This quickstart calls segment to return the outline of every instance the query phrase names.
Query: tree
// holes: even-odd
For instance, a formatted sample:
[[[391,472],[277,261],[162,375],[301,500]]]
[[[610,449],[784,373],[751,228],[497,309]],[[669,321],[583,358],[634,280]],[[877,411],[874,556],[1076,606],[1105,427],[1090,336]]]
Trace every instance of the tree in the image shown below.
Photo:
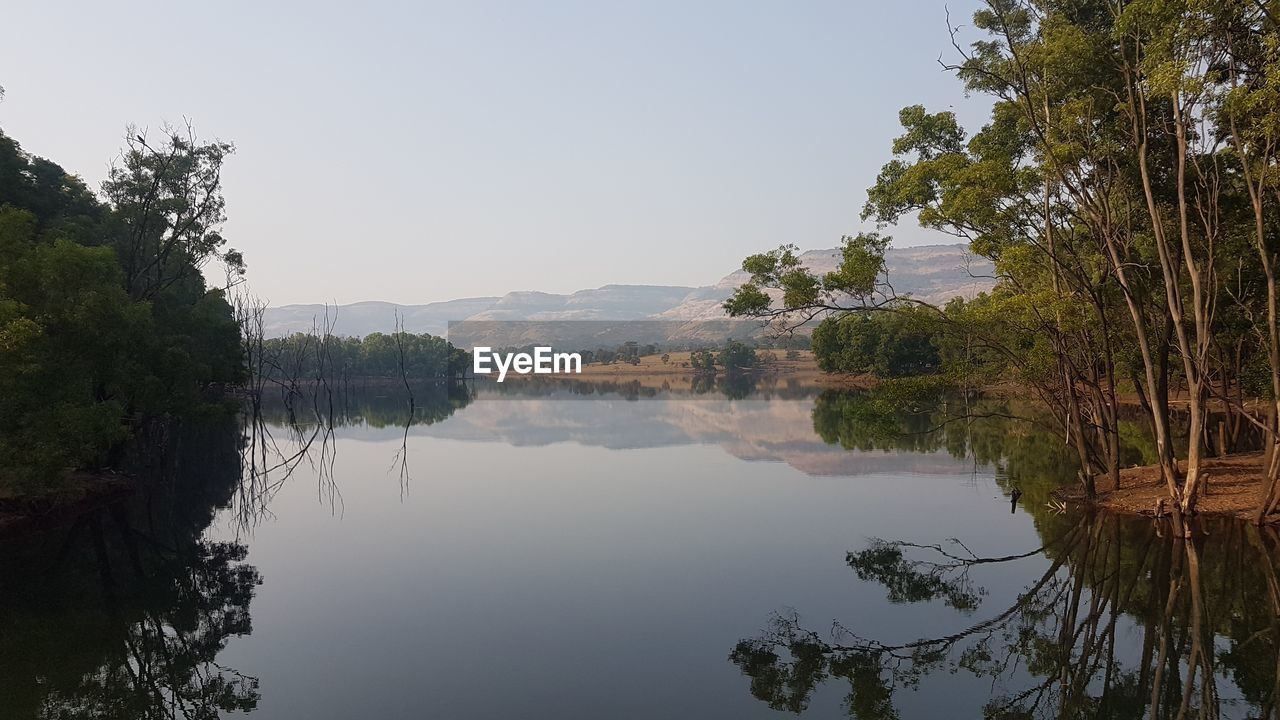
[[[123,421],[137,366],[133,353],[139,340],[151,329],[146,307],[132,303],[123,290],[118,266],[110,249],[84,247],[63,239],[47,242],[37,241],[35,216],[28,212],[4,206],[0,211],[0,479],[7,479],[26,491],[53,482],[71,469],[105,462],[105,451],[126,437],[126,426]]]
[[[1119,485],[1119,387],[1133,388],[1156,436],[1156,460],[1176,513],[1175,522],[1194,513],[1206,456],[1228,449],[1227,430],[1214,430],[1211,407],[1217,404],[1236,429],[1243,420],[1263,429],[1269,443],[1261,465],[1269,490],[1256,515],[1259,521],[1280,504],[1280,305],[1274,269],[1280,176],[1273,172],[1280,138],[1277,13],[1269,4],[1256,2],[988,0],[972,19],[980,38],[964,47],[952,30],[956,61],[947,65],[969,92],[993,99],[989,122],[970,137],[952,114],[910,105],[899,114],[903,129],[868,196],[862,217],[888,226],[913,213],[922,225],[955,235],[995,263],[1000,282],[990,296],[972,307],[930,308],[942,322],[961,331],[947,357],[991,358],[1046,402],[1078,457],[1082,481],[1090,495],[1096,475]],[[725,306],[730,313],[769,318],[883,310],[893,294],[886,281],[842,284],[806,271],[791,247],[745,260],[751,278]],[[1183,471],[1176,462],[1171,394],[1184,392],[1189,434]],[[874,245],[863,241],[846,248],[874,261]],[[1245,388],[1271,395],[1262,406],[1249,401]],[[1252,379],[1265,367],[1262,387]],[[872,265],[855,263],[848,275]],[[842,290],[852,301],[833,300]]]
[[[899,310],[873,314],[854,313],[826,318],[813,331],[813,348],[819,367],[828,372],[869,373],[884,378],[891,378],[931,374],[940,371],[941,361],[935,342],[943,336],[938,324],[927,312],[911,306],[905,306]]]
[[[785,245],[773,251],[750,256],[742,263],[742,269],[751,276],[722,306],[731,317],[750,317],[776,320],[789,330],[825,313],[835,311],[866,310],[882,306],[890,300],[891,289],[885,281],[884,252],[891,238],[874,233],[863,233],[842,238],[841,259],[836,270],[819,277],[803,266],[795,245]],[[780,306],[773,305],[778,298],[782,301]]]
[[[715,360],[714,356],[710,351],[703,349],[693,350],[690,356],[690,365],[694,370],[703,371],[713,371],[715,366]]]
[[[730,340],[727,344],[716,356],[715,362],[723,367],[729,372],[733,373],[755,368],[759,362],[755,349],[738,341]]]
[[[199,142],[189,124],[185,129],[164,128],[164,143],[154,147],[143,132],[131,127],[125,137],[126,145],[118,165],[112,167],[102,189],[112,210],[117,231],[114,243],[124,271],[125,285],[132,297],[146,299],[180,281],[197,276],[200,268],[212,259],[223,259],[235,273],[244,274],[243,256],[233,250],[223,250],[226,243],[220,229],[226,218],[221,182],[222,163],[235,149],[229,142]]]
[[[319,375],[348,378],[395,378],[402,383],[425,380],[442,380],[464,376],[472,364],[471,354],[436,336],[398,331],[392,334],[372,333],[362,338],[341,338],[319,332],[297,333],[287,337],[266,339],[262,345],[266,360],[263,373],[271,381],[288,383],[290,378],[313,378]]]
[[[208,248],[219,243],[173,196],[178,179],[156,180],[158,189],[135,203],[122,188],[128,175],[118,170],[107,184],[119,205],[101,203],[80,180],[52,162],[25,154],[15,141],[0,133],[0,415],[0,482],[15,484],[25,493],[48,489],[72,470],[119,466],[126,443],[138,428],[169,420],[206,407],[209,387],[239,381],[244,373],[239,327],[221,290],[207,290],[197,267],[196,234]],[[169,218],[172,229],[131,235],[156,242],[120,243],[147,213]],[[202,217],[221,217],[220,191],[215,172],[202,191],[218,198]],[[198,146],[192,139],[170,153],[170,167],[184,163],[183,148]],[[129,261],[146,271],[131,276],[121,260],[121,252],[135,251]],[[146,167],[147,163],[130,159],[128,167]]]

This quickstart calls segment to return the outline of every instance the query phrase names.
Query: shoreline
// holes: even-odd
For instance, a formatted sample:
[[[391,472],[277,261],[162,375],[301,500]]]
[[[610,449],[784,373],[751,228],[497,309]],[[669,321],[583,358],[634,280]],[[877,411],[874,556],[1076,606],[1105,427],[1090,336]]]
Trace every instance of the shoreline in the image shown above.
[[[14,495],[0,498],[0,540],[32,534],[68,523],[99,507],[105,507],[134,493],[139,488],[139,481],[132,476],[116,473],[77,472],[69,478],[67,486],[54,491],[38,494]]]
[[[1261,452],[1250,452],[1207,458],[1203,462],[1202,471],[1207,477],[1203,493],[1196,502],[1196,516],[1230,518],[1250,522],[1265,492],[1260,471]],[[1117,513],[1155,518],[1157,503],[1168,498],[1168,492],[1157,465],[1126,467],[1120,471],[1120,488],[1115,488],[1108,476],[1095,477],[1097,496],[1090,502],[1078,484],[1065,486],[1053,492],[1055,498],[1069,503],[1094,507]],[[1265,525],[1280,522],[1280,516],[1274,515],[1265,519]],[[1185,461],[1179,461],[1179,471],[1185,471]]]

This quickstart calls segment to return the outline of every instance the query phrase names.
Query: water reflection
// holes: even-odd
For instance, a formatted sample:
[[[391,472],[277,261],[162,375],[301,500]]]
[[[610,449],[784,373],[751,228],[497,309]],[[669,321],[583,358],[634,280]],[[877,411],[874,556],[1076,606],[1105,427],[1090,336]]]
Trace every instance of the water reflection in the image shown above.
[[[817,687],[835,679],[849,684],[844,706],[852,718],[898,718],[897,697],[940,675],[967,674],[990,682],[991,697],[979,710],[985,718],[1275,717],[1280,679],[1280,587],[1275,578],[1280,539],[1273,527],[1260,529],[1229,521],[1207,522],[1193,539],[1175,538],[1151,521],[1089,513],[1065,513],[1048,493],[1073,479],[1074,466],[1060,439],[1038,427],[1035,408],[961,397],[916,399],[892,413],[878,394],[828,392],[816,398],[814,428],[826,441],[861,450],[889,447],[925,452],[939,448],[996,467],[1014,508],[1023,495],[1045,545],[1021,553],[981,558],[957,538],[940,545],[873,539],[864,548],[847,553],[846,562],[860,581],[882,585],[890,604],[919,604],[925,613],[948,607],[960,623],[947,635],[914,639],[878,638],[850,618],[821,632],[804,623],[796,611],[777,613],[763,632],[738,643],[729,657],[750,680],[751,694],[775,709],[801,713]],[[982,608],[986,591],[970,578],[974,569],[1043,555],[1050,562],[1006,608]],[[1150,443],[1134,420],[1123,434],[1125,462],[1140,462],[1150,454]],[[987,619],[964,624],[981,610]]]
[[[1232,522],[1211,523],[1191,541],[1166,536],[1150,522],[1099,514],[1082,514],[1041,549],[1004,557],[978,557],[957,541],[943,546],[877,540],[846,558],[859,580],[881,584],[891,603],[939,603],[958,615],[955,632],[937,637],[913,639],[879,638],[852,619],[822,631],[806,626],[799,613],[779,613],[762,633],[739,642],[729,657],[750,680],[750,693],[774,709],[803,712],[814,689],[826,682],[848,683],[845,707],[851,718],[898,718],[897,698],[939,675],[966,674],[989,681],[992,695],[982,708],[965,709],[989,718],[1161,718],[1276,717],[1277,668],[1280,663],[1280,590],[1275,575],[1280,539],[1273,528],[1260,529]],[[983,590],[972,583],[968,573],[978,565],[1011,562],[1042,553],[1052,562],[1032,579],[1010,607],[983,607]],[[982,613],[984,620],[964,620]]]
[[[289,718],[296,707],[333,708],[338,701],[410,709],[428,686],[456,716],[589,715],[644,682],[630,714],[742,717],[825,710],[833,691],[857,719],[922,715],[912,696],[927,696],[927,712],[996,718],[1274,717],[1280,649],[1280,535],[1235,524],[1210,522],[1190,541],[1165,537],[1151,523],[1058,511],[1050,493],[1075,475],[1068,449],[1038,423],[1035,407],[992,398],[820,390],[764,380],[745,387],[702,383],[666,390],[637,383],[542,382],[415,388],[412,403],[399,388],[265,396],[237,421],[193,431],[138,459],[150,491],[85,510],[73,521],[2,546],[0,600],[0,717],[215,718],[238,712]],[[1136,421],[1122,449],[1136,463],[1150,449]],[[948,542],[918,535],[953,520],[963,538]],[[249,607],[266,573],[274,598],[258,600],[255,633]],[[483,665],[508,684],[497,694],[473,668]],[[860,541],[858,531],[877,521],[880,534],[903,538]],[[520,651],[496,658],[489,648],[496,639]],[[291,651],[284,639],[310,638],[310,651]],[[376,602],[377,613],[349,613],[362,602]],[[555,713],[529,702],[558,697]],[[353,516],[343,517],[342,493],[350,494]],[[842,591],[858,598],[841,616]],[[952,693],[957,677],[972,684]]]
[[[220,426],[173,438],[168,450],[154,453],[143,477],[154,480],[163,467],[180,462],[184,470],[179,482],[148,482],[148,492],[87,507],[71,524],[44,530],[4,545],[0,573],[8,579],[0,589],[0,715],[17,718],[218,718],[231,711],[253,711],[259,700],[259,681],[217,661],[229,638],[251,633],[249,605],[261,578],[257,569],[245,562],[247,548],[238,542],[215,542],[202,538],[217,508],[226,506],[240,476],[238,437],[234,422]]]
[[[260,417],[266,424],[278,427],[307,427],[318,424],[327,424],[335,428],[358,425],[380,428],[433,425],[447,419],[474,400],[474,386],[457,383],[417,383],[409,393],[401,386],[374,387],[357,390],[337,389],[325,394],[286,392],[265,394],[261,400]]]
[[[347,386],[286,386],[248,398],[242,415],[243,435],[241,446],[242,482],[238,484],[233,500],[234,514],[241,531],[247,533],[271,516],[270,506],[274,496],[303,464],[317,470],[317,499],[335,513],[341,509],[342,488],[334,473],[337,452],[335,432],[342,428],[356,426],[379,429],[399,428],[401,445],[389,465],[398,474],[402,495],[408,492],[411,479],[408,444],[411,427],[438,424],[472,402],[473,388],[454,382],[430,382],[403,386],[364,387],[354,390]]]

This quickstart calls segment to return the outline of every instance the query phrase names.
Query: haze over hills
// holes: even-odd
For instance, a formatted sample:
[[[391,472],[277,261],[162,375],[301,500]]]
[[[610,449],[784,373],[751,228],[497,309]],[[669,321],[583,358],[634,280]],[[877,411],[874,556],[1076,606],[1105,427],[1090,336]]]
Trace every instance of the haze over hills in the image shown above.
[[[335,335],[358,336],[394,330],[398,310],[406,332],[446,335],[450,321],[610,321],[658,320],[679,323],[702,323],[726,319],[721,304],[748,276],[740,270],[727,275],[711,286],[697,287],[645,285],[611,285],[565,294],[519,291],[499,297],[478,297],[415,305],[370,301],[328,308]],[[892,248],[886,254],[889,281],[898,295],[909,295],[939,305],[957,296],[969,298],[994,286],[992,263],[970,255],[963,244]],[[301,304],[267,308],[265,319],[266,334],[271,337],[309,331],[323,323],[327,307],[319,304]],[[838,262],[838,249],[808,251],[800,257],[806,266],[819,273],[833,270]]]

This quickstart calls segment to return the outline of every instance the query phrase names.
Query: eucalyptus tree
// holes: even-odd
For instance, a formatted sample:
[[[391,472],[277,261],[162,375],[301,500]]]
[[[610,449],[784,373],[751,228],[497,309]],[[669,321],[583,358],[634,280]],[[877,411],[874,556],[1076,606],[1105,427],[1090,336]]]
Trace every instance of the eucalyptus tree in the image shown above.
[[[1211,393],[1226,406],[1244,411],[1243,393],[1230,395],[1233,379],[1220,368],[1222,303],[1246,303],[1245,293],[1224,288],[1223,268],[1241,277],[1249,273],[1239,258],[1234,207],[1241,200],[1237,178],[1243,170],[1255,210],[1257,248],[1272,299],[1275,285],[1261,199],[1267,160],[1256,158],[1249,173],[1249,146],[1242,133],[1267,133],[1267,95],[1238,98],[1241,78],[1258,76],[1248,65],[1269,70],[1269,59],[1243,50],[1268,46],[1263,30],[1272,19],[1266,3],[1154,0],[1087,2],[992,0],[974,19],[992,40],[975,43],[955,69],[969,90],[996,95],[996,117],[1004,106],[1019,115],[1044,179],[1064,192],[1072,212],[1091,228],[1126,302],[1146,381],[1136,385],[1151,410],[1163,475],[1176,510],[1190,515],[1201,492]],[[1186,396],[1188,437],[1185,475],[1172,460],[1168,389],[1168,344],[1175,351]],[[1265,333],[1274,397],[1280,388],[1280,354],[1275,339],[1275,302],[1267,303]],[[1275,487],[1275,441],[1264,466]],[[1245,107],[1262,117],[1235,118]],[[1270,497],[1259,510],[1259,519],[1275,500]],[[1223,378],[1216,392],[1211,380],[1217,373]]]
[[[1269,441],[1263,467],[1267,485],[1266,496],[1256,510],[1255,519],[1260,521],[1275,507],[1277,480],[1280,475],[1280,364],[1280,293],[1277,289],[1276,256],[1273,238],[1277,230],[1277,205],[1280,201],[1280,175],[1276,174],[1280,156],[1280,32],[1276,25],[1280,7],[1276,3],[1232,0],[1219,4],[1211,36],[1227,57],[1218,70],[1215,124],[1228,139],[1234,155],[1231,159],[1247,194],[1250,216],[1248,226],[1265,289],[1256,312],[1247,313],[1258,343],[1267,359],[1270,402],[1262,422]]]
[[[1136,386],[1150,411],[1162,474],[1177,512],[1193,513],[1199,477],[1215,294],[1217,221],[1213,154],[1218,150],[1198,130],[1203,114],[1203,87],[1195,83],[1194,32],[1187,29],[1195,13],[1179,2],[1033,2],[994,0],[974,16],[974,24],[990,38],[972,44],[953,68],[971,92],[991,94],[996,100],[987,134],[1005,123],[1022,153],[1011,167],[1034,175],[1043,188],[1043,222],[1020,240],[1034,247],[1054,265],[1054,292],[1061,292],[1066,281],[1070,297],[1092,297],[1100,319],[1109,317],[1107,285],[1119,289],[1141,365]],[[1170,344],[1176,350],[1188,392],[1190,440],[1185,477],[1174,460],[1168,393]],[[1063,234],[1073,234],[1092,247],[1088,255],[1061,251]]]
[[[970,92],[993,99],[988,122],[970,137],[951,114],[910,106],[900,113],[903,130],[869,194],[862,217],[889,226],[915,214],[921,225],[953,234],[994,262],[1000,280],[992,294],[956,313],[937,312],[951,327],[1003,356],[1009,370],[1053,406],[1066,441],[1076,447],[1087,492],[1093,475],[1107,474],[1119,485],[1118,392],[1129,381],[1153,424],[1158,463],[1176,519],[1195,513],[1208,453],[1229,451],[1244,421],[1262,428],[1270,441],[1262,465],[1269,489],[1256,514],[1259,521],[1280,502],[1280,294],[1277,288],[1275,246],[1280,196],[1280,83],[1276,76],[1280,3],[1249,0],[988,0],[972,21],[981,38],[964,46],[953,29],[954,63],[946,65]],[[724,307],[731,314],[770,318],[893,309],[892,285],[883,274],[884,236],[870,234],[847,240],[839,269],[821,278],[803,267],[792,247],[748,258],[742,265],[752,277]],[[1188,437],[1184,470],[1175,459],[1172,408],[1185,404]],[[1248,398],[1268,395],[1263,411]],[[1211,410],[1226,416],[1215,431]]]

